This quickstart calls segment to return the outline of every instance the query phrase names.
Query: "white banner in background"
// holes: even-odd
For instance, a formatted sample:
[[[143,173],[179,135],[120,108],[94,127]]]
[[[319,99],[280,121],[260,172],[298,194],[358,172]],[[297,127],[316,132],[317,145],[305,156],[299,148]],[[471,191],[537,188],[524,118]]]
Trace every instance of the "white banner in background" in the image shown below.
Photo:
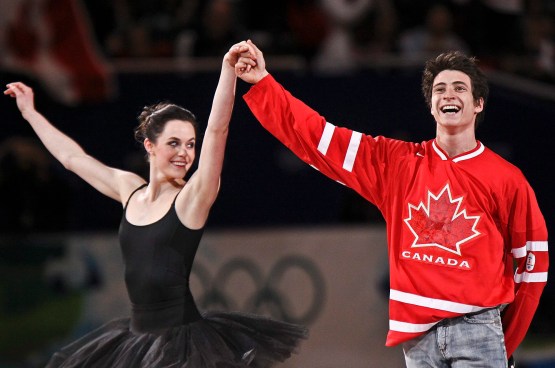
[[[200,245],[191,277],[191,288],[200,309],[223,309],[249,311],[307,325],[310,330],[309,339],[302,344],[299,353],[279,367],[335,368],[404,367],[404,360],[401,348],[388,348],[384,346],[388,325],[387,251],[384,227],[327,227],[323,228],[298,228],[207,231]],[[110,319],[130,314],[123,278],[123,268],[116,235],[91,235],[70,237],[66,243],[72,249],[84,249],[95,261],[100,274],[101,286],[87,293],[82,325],[93,327]],[[67,265],[49,268],[65,270],[78,269]],[[81,254],[75,250],[66,254]]]

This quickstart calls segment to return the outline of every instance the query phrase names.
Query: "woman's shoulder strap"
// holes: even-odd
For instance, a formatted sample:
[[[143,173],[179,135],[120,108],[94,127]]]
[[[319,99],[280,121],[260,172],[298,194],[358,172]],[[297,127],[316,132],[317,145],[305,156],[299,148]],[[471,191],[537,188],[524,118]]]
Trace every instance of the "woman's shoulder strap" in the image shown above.
[[[125,204],[124,209],[126,209],[131,198],[136,192],[148,185],[149,184],[145,183],[135,189],[130,195],[126,203]]]

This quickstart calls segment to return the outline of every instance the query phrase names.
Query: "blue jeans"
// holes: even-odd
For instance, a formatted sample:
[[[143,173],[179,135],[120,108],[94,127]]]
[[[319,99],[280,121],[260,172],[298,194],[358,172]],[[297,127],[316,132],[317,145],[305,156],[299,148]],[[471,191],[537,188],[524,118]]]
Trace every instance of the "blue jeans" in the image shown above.
[[[427,333],[403,344],[403,348],[407,368],[475,368],[507,368],[507,359],[499,307],[485,310],[455,318],[442,320]]]

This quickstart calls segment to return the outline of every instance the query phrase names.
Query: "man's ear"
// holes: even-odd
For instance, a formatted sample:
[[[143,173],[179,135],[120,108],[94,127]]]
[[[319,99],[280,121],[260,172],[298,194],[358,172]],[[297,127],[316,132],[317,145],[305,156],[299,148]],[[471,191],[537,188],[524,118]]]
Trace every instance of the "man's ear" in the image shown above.
[[[482,112],[484,108],[484,100],[482,97],[475,101],[475,112],[478,113]]]

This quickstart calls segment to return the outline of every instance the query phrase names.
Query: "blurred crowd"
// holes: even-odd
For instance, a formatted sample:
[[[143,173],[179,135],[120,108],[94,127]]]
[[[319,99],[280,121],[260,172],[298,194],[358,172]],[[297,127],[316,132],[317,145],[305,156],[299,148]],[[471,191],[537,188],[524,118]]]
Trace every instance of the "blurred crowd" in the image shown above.
[[[157,0],[84,0],[98,42],[108,58],[204,57],[221,56],[235,41],[252,38],[267,55],[295,55],[303,57],[313,70],[331,73],[344,73],[391,60],[420,64],[424,60],[446,50],[459,49],[476,56],[488,67],[555,83],[555,0],[264,0]]]

